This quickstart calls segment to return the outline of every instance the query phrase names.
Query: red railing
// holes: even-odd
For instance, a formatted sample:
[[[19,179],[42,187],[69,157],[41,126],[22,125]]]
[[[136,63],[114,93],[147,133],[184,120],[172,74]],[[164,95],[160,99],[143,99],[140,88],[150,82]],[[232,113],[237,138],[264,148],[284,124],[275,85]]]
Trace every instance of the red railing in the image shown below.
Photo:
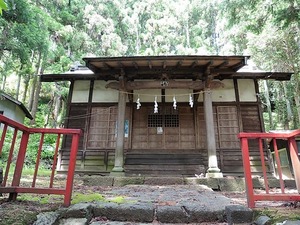
[[[0,160],[7,163],[4,169],[4,174],[2,183],[0,187],[0,193],[9,193],[9,200],[16,200],[18,193],[54,194],[60,195],[64,195],[64,206],[69,206],[71,201],[74,174],[75,170],[76,158],[81,130],[77,129],[59,129],[37,128],[29,128],[2,115],[0,115],[0,120],[2,132],[0,143],[0,157],[2,154],[3,147],[8,145],[9,150],[6,158],[1,157]],[[54,187],[54,178],[60,141],[62,135],[71,135],[72,137],[71,149],[68,172],[67,175],[66,182],[63,188],[59,187]],[[53,157],[53,162],[51,168],[51,173],[48,187],[41,186],[37,187],[37,178],[40,165],[41,155],[43,150],[44,140],[47,135],[56,136],[56,142]],[[22,171],[25,164],[26,154],[28,151],[28,143],[31,139],[32,135],[40,135],[34,172],[32,178],[31,186],[22,183]],[[13,163],[15,167],[13,175],[8,175],[11,167]],[[13,133],[13,135],[9,135],[8,133]],[[11,181],[11,185],[7,184]],[[20,141],[17,139],[21,138]]]
[[[300,130],[295,131],[278,133],[240,133],[238,136],[241,141],[242,155],[243,159],[244,173],[245,178],[248,207],[253,208],[255,207],[255,201],[300,201],[300,163],[298,155],[298,150],[296,141],[296,137],[300,135]],[[297,189],[297,193],[287,193],[285,187],[280,159],[277,144],[277,140],[286,140],[288,144],[287,152],[290,156],[295,181]],[[249,140],[258,141],[254,145],[258,146],[258,150],[259,152],[262,169],[264,184],[264,193],[258,193],[254,190],[253,183],[253,174],[251,170],[250,156],[249,145]],[[280,193],[277,193],[269,188],[269,176],[267,176],[267,166],[265,161],[264,148],[264,144],[267,140],[273,148],[274,152],[274,156],[277,167],[277,172],[279,180],[280,186]],[[251,144],[253,147],[253,142]]]

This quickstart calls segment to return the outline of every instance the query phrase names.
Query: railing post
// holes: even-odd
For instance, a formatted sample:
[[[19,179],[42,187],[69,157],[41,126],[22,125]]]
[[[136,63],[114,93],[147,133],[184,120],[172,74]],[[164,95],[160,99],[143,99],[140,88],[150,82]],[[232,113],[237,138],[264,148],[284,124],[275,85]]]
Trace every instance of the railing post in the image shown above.
[[[71,151],[70,155],[69,166],[67,175],[66,188],[64,200],[64,206],[69,206],[71,202],[71,198],[73,185],[74,176],[76,163],[78,147],[79,143],[79,134],[73,134],[72,142],[71,147]]]
[[[298,156],[298,150],[296,142],[295,137],[293,137],[288,139],[289,147],[289,152],[292,164],[294,175],[294,177],[298,193],[300,193],[300,162]]]
[[[13,177],[12,184],[13,187],[17,187],[19,186],[22,173],[22,169],[23,169],[26,152],[27,146],[28,145],[29,133],[28,131],[23,131],[22,137],[21,139],[19,151],[16,163],[16,165]],[[16,193],[10,193],[9,198],[9,200],[16,200],[17,196],[18,193],[14,192]]]
[[[3,130],[2,129],[2,134],[0,142],[0,156],[1,156],[4,143],[5,137],[6,137],[7,129],[8,125],[6,124],[5,123]]]
[[[250,165],[249,153],[248,140],[248,139],[244,137],[242,138],[241,139],[241,144],[243,161],[244,169],[245,182],[247,197],[248,206],[249,208],[253,208],[255,207],[254,194],[252,178],[251,170]]]
[[[277,170],[279,178],[280,185],[281,189],[281,192],[284,193],[284,183],[282,175],[282,170],[281,165],[280,158],[277,145],[277,140],[275,137],[273,140],[273,144],[275,156],[275,158],[277,166]]]

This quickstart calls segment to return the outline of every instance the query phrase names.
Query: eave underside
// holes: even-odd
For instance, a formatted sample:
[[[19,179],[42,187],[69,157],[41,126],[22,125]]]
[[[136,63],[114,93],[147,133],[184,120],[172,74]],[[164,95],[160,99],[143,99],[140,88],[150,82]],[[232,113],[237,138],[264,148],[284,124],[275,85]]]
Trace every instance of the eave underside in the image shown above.
[[[102,58],[84,58],[87,68],[91,70],[91,73],[84,73],[79,70],[62,74],[51,74],[41,75],[41,80],[44,82],[63,81],[82,80],[103,80],[107,81],[114,80],[119,80],[120,75],[128,81],[141,80],[161,80],[184,79],[205,81],[215,79],[221,80],[228,79],[264,79],[289,80],[292,74],[293,73],[271,72],[238,72],[238,70],[245,66],[249,57],[241,56],[151,56],[143,57],[124,57]]]

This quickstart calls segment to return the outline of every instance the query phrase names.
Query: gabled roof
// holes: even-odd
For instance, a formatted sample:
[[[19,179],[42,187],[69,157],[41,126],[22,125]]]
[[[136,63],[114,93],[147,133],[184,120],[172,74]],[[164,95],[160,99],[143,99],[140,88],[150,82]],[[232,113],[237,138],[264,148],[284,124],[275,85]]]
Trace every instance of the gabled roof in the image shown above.
[[[25,116],[31,120],[33,119],[33,118],[31,114],[23,104],[24,103],[22,103],[11,96],[2,92],[0,92],[1,99],[2,98],[3,98],[19,106],[23,112],[24,112]]]
[[[194,55],[186,56],[180,55],[182,56],[141,56],[119,57],[96,57],[82,58],[86,63],[89,73],[84,73],[80,69],[63,74],[49,74],[41,75],[41,80],[44,82],[67,80],[90,79],[103,80],[118,80],[120,75],[124,75],[129,80],[156,79],[154,80],[169,79],[188,79],[205,81],[207,79],[219,79],[219,80],[236,78],[241,79],[264,79],[289,80],[293,73],[275,72],[239,72],[239,70],[247,64],[247,60],[251,57],[247,56],[200,56]]]

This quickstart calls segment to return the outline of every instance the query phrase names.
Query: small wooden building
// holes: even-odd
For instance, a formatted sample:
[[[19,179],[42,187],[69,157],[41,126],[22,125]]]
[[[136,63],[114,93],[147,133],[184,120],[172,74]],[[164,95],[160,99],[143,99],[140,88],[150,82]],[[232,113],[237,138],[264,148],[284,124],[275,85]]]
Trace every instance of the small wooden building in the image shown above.
[[[0,92],[0,114],[1,114],[7,117],[20,123],[24,123],[24,121],[25,117],[26,117],[31,120],[33,119],[32,115],[30,113],[27,109],[23,104],[23,103],[17,100],[11,96],[3,92]]]
[[[157,175],[192,175],[204,173],[209,177],[219,177],[225,175],[241,175],[243,171],[240,144],[236,134],[240,132],[258,132],[263,131],[263,124],[258,85],[258,79],[290,80],[291,73],[263,72],[238,72],[241,68],[245,66],[249,57],[241,56],[137,56],[133,57],[84,58],[86,65],[90,70],[77,70],[63,74],[48,74],[40,76],[43,82],[70,81],[69,101],[65,126],[69,128],[80,128],[85,132],[81,138],[77,161],[76,171],[87,173],[124,173],[128,175],[146,174]],[[60,152],[58,171],[65,171],[68,165],[70,140],[66,137]],[[252,164],[257,172],[261,171],[261,165],[255,163],[258,158],[258,153],[252,157]],[[269,152],[266,150],[266,160]]]

